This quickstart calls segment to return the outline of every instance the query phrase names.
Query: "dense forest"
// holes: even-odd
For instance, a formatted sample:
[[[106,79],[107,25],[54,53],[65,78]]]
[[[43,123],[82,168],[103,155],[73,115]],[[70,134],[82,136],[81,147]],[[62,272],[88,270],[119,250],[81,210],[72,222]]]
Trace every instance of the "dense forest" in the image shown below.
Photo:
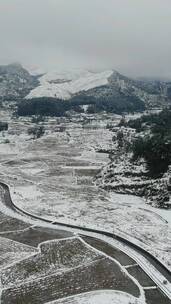
[[[20,116],[43,115],[41,116],[65,116],[67,111],[73,110],[77,112],[79,112],[83,111],[81,107],[83,105],[87,105],[87,104],[91,105],[95,103],[94,99],[84,96],[81,99],[76,96],[74,97],[68,101],[63,100],[55,98],[44,97],[40,98],[35,98],[28,100],[23,100],[18,104],[17,113]]]
[[[85,105],[89,105],[88,109],[88,113],[97,113],[103,111],[110,113],[114,113],[119,114],[131,112],[144,111],[145,107],[144,103],[139,99],[135,97],[130,96],[126,96],[121,94],[117,96],[102,96],[97,98],[93,96],[88,96],[83,93],[73,97],[69,100],[65,101],[60,99],[46,97],[30,99],[31,100],[23,100],[18,104],[17,114],[20,116],[41,115],[48,116],[64,116],[67,111],[73,110],[77,112],[82,112],[83,110],[81,106]]]
[[[141,158],[144,158],[147,164],[150,174],[157,177],[159,176],[168,170],[169,165],[171,165],[171,108],[165,109],[157,114],[147,115],[135,120],[130,120],[127,125],[132,128],[135,128],[138,133],[137,139],[133,142],[132,146],[133,156],[134,160]]]
[[[20,116],[43,115],[41,116],[60,116],[64,115],[67,110],[69,109],[68,104],[66,101],[58,100],[60,99],[48,98],[44,97],[42,98],[36,98],[29,100],[23,100],[18,104],[17,113]]]

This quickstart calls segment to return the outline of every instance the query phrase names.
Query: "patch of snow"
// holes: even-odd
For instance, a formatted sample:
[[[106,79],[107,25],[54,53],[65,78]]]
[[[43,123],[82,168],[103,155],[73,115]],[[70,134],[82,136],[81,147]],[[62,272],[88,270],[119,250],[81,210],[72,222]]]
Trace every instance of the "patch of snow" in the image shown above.
[[[145,303],[145,302],[130,295],[126,293],[114,291],[104,290],[102,291],[98,291],[86,293],[79,295],[73,296],[63,299],[58,300],[53,302],[47,303],[50,304],[105,304],[132,304],[141,304]]]
[[[151,207],[153,209],[153,213],[154,212],[158,214],[164,219],[167,221],[169,226],[171,227],[171,209],[167,210],[162,209],[158,209]]]
[[[72,97],[72,95],[82,91],[87,91],[94,88],[106,85],[108,84],[108,78],[112,75],[113,71],[107,71],[96,73],[91,72],[82,70],[73,70],[72,72],[68,72],[68,71],[60,73],[55,71],[54,72],[50,72],[46,74],[39,79],[41,85],[32,90],[26,97],[26,99],[36,98],[41,97],[51,97],[58,98],[66,100]]]

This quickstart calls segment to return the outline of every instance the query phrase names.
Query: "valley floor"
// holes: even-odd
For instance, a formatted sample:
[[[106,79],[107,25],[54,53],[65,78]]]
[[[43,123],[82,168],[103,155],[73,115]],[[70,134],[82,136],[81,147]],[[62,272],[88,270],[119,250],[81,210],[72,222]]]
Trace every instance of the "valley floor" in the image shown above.
[[[121,235],[144,248],[155,256],[170,269],[171,241],[171,211],[161,210],[148,206],[144,200],[138,197],[107,192],[98,188],[93,181],[95,176],[109,160],[107,153],[96,153],[100,149],[107,150],[112,148],[112,132],[105,128],[106,124],[118,121],[118,116],[106,117],[96,116],[94,120],[90,120],[86,123],[77,119],[70,121],[64,120],[60,122],[64,127],[64,132],[57,132],[55,126],[59,123],[55,120],[48,120],[45,124],[46,134],[38,140],[32,140],[27,134],[27,129],[33,124],[27,120],[10,120],[10,128],[5,137],[9,142],[3,143],[4,139],[2,136],[0,147],[0,180],[9,185],[12,199],[16,206],[32,214],[48,219],[53,222],[58,221],[66,223],[72,223],[83,226],[106,230]],[[1,219],[1,241],[6,251],[2,253],[2,264],[6,269],[4,276],[8,289],[9,294],[4,296],[2,303],[27,303],[22,301],[18,302],[15,297],[20,294],[21,283],[17,282],[18,286],[14,293],[14,300],[11,302],[13,290],[10,282],[20,277],[23,272],[21,265],[16,266],[11,263],[18,258],[20,263],[21,259],[27,258],[26,264],[29,269],[35,268],[33,258],[28,258],[29,255],[34,256],[41,255],[36,246],[40,243],[53,238],[53,233],[38,228],[39,225],[22,223],[11,218],[7,219]],[[86,294],[53,303],[99,303],[101,294],[97,293]],[[118,303],[119,296],[123,299],[122,303],[144,303],[132,298],[139,296],[136,291],[129,296],[124,294],[114,293],[108,291],[102,295],[107,297],[109,303]],[[98,269],[107,269],[114,266],[110,266],[110,261],[101,256],[95,260],[89,259],[89,265],[93,260],[93,275],[98,277]],[[40,282],[34,286],[35,294],[41,284],[48,285],[43,282],[44,274],[38,274]],[[110,284],[98,285],[98,289],[114,289]],[[77,294],[89,291],[89,289],[81,290],[79,285],[75,287]],[[153,299],[157,298],[155,289],[151,292],[146,289],[145,294],[153,293]],[[8,248],[12,246],[17,248],[14,255],[10,253]],[[80,274],[84,274],[81,280],[88,280],[83,269]],[[30,288],[30,279],[25,277],[26,285]],[[44,303],[59,298],[60,295],[50,300],[43,298]],[[58,279],[52,275],[55,266],[52,266],[51,280]],[[35,274],[30,274],[30,269],[27,274],[33,279]],[[130,285],[124,281],[124,287],[122,291],[125,291],[125,286]],[[170,303],[162,299],[160,304]],[[61,232],[59,238],[67,236]],[[49,268],[44,270],[48,277]],[[4,209],[5,216],[9,216],[8,212]],[[13,269],[8,268],[8,264],[13,265]],[[41,266],[36,271],[43,271]],[[14,277],[9,277],[12,270]],[[52,281],[49,286],[55,286]],[[66,293],[67,297],[73,293]],[[138,273],[139,269],[132,271]],[[41,303],[37,301],[28,303]],[[65,280],[64,273],[61,277]],[[75,279],[71,284],[76,284]],[[66,297],[64,292],[61,297]],[[115,302],[112,302],[113,297],[115,297]],[[9,263],[9,256],[11,257],[11,262]],[[21,273],[17,271],[19,266]],[[78,275],[74,271],[74,276]]]

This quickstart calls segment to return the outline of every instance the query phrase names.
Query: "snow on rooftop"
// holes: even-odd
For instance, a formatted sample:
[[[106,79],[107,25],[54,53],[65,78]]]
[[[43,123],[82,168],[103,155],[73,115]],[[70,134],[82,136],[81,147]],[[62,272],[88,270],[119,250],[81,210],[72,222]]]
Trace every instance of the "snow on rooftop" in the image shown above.
[[[74,69],[76,70],[59,72],[55,71],[49,72],[44,75],[39,79],[40,85],[31,91],[26,97],[26,99],[36,98],[41,97],[53,97],[62,99],[66,100],[69,99],[72,95],[82,91],[87,91],[94,88],[102,86],[108,84],[108,79],[114,72],[111,70],[97,73],[78,69]]]

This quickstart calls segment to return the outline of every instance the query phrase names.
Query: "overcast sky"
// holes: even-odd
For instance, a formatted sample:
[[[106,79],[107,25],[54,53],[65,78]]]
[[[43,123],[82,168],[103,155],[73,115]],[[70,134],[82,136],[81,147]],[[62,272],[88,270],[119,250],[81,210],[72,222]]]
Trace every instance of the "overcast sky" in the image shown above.
[[[76,67],[92,69],[115,69],[123,73],[134,76],[154,76],[171,77],[171,0],[0,0],[0,64],[4,64],[16,61],[25,64],[40,66],[44,68],[54,68],[64,69]]]

